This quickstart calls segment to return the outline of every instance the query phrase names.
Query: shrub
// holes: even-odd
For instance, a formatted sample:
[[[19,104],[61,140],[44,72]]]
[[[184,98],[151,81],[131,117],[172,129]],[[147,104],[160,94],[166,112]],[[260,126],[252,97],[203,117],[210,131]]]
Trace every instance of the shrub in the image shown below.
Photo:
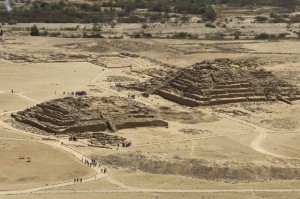
[[[143,29],[147,29],[148,27],[149,26],[145,23],[143,24],[142,24],[141,28]]]
[[[152,34],[150,33],[145,33],[141,36],[148,38],[151,38],[152,36]]]
[[[233,33],[234,39],[238,40],[239,38],[240,40],[241,32],[240,31],[236,31]]]
[[[291,17],[291,23],[300,23],[300,15],[296,15],[296,16]]]
[[[48,36],[48,31],[47,30],[43,30],[40,34],[40,36]]]
[[[185,32],[178,32],[180,33],[175,33],[173,36],[173,38],[182,39],[187,39],[185,38],[193,39],[197,39],[198,37],[198,35],[196,34],[192,34]]]
[[[141,35],[138,33],[136,34],[131,35],[132,38],[141,38]]]
[[[262,33],[260,34],[255,36],[255,39],[274,39],[276,36],[273,34]]]
[[[186,32],[178,32],[180,33],[175,33],[173,36],[173,38],[181,38],[184,39],[182,38],[187,38],[188,33]]]
[[[83,38],[105,38],[99,33],[93,33],[89,34],[85,33],[83,34]]]
[[[270,23],[286,23],[287,22],[284,18],[280,17],[277,17],[272,19],[271,18]]]
[[[216,27],[214,24],[210,23],[207,23],[206,22],[205,27],[213,28],[217,28]]]
[[[150,22],[158,22],[162,21],[162,14],[160,13],[154,13],[156,14],[151,14],[149,18]]]
[[[31,30],[30,35],[33,36],[39,36],[40,34],[38,29],[36,25],[34,25],[33,27],[32,25],[30,32]]]
[[[109,36],[109,39],[123,39],[123,36],[112,36],[114,37]]]
[[[116,28],[114,27],[118,24],[117,23],[116,21],[112,21],[110,24],[111,28]]]
[[[277,36],[280,38],[284,38],[288,35],[290,34],[288,33],[281,33]]]
[[[18,22],[14,19],[10,19],[7,23],[9,25],[16,25],[17,23]]]
[[[205,10],[202,16],[204,21],[215,21],[217,17],[217,14],[215,10],[212,6],[207,6],[205,9]]]
[[[210,34],[206,34],[205,37],[206,39],[215,40],[223,40],[224,38],[224,34],[220,32],[216,32],[218,33]]]
[[[51,37],[58,37],[62,34],[59,32],[51,32],[53,33],[49,33],[47,34]]]
[[[257,16],[256,18],[255,16],[255,21],[260,23],[265,22],[268,20],[268,17],[262,16]]]

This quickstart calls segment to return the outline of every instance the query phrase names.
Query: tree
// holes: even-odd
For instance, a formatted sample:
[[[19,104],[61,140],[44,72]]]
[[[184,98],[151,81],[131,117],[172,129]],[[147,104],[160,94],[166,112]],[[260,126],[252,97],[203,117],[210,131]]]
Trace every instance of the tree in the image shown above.
[[[39,36],[40,34],[38,29],[36,25],[35,25],[31,27],[31,31],[30,35],[33,36]]]
[[[295,10],[298,5],[299,5],[299,1],[295,0],[275,0],[274,2],[276,6],[289,9],[291,10]]]
[[[262,23],[267,21],[268,19],[268,17],[262,16],[256,16],[255,19],[258,23]]]
[[[153,3],[148,9],[155,12],[170,12],[171,10],[171,9],[167,0],[159,0],[155,2],[153,2]]]
[[[202,16],[204,21],[215,21],[217,17],[217,14],[215,10],[212,6],[207,6],[205,10],[205,11]]]

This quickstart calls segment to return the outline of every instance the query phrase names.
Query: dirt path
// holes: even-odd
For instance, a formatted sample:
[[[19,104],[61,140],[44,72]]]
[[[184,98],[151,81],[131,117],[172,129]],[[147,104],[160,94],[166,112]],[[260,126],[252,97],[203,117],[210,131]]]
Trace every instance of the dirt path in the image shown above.
[[[125,190],[82,190],[68,191],[60,190],[62,191],[48,190],[50,189],[68,186],[75,183],[72,181],[49,186],[44,186],[21,190],[0,191],[0,195],[12,195],[34,193],[34,192],[43,193],[74,193],[72,192],[81,193],[127,193],[134,192],[157,193],[216,193],[235,192],[239,193],[250,192],[300,192],[300,189],[243,189],[245,190],[237,189],[212,189],[188,190],[156,189],[145,189],[130,187],[112,178],[109,173],[103,174],[101,171],[102,167],[91,167],[94,171],[97,174],[89,178],[83,180],[83,183],[91,182],[103,179],[106,179],[110,182],[124,189]],[[261,145],[262,141],[266,138],[267,132],[271,130],[236,118],[233,118],[224,114],[212,113],[220,117],[232,120],[237,122],[254,128],[255,132],[259,132],[259,134],[252,142],[250,146],[252,149],[260,153],[271,156],[289,159],[297,159],[290,157],[281,155],[269,152],[262,148]],[[64,145],[57,141],[42,140],[45,138],[49,138],[49,136],[40,135],[34,134],[24,131],[17,129],[0,120],[0,126],[8,130],[25,134],[30,135],[37,139],[25,139],[32,142],[36,142],[47,145],[72,154],[76,158],[80,160],[85,159],[91,162],[91,160],[78,152]],[[222,135],[210,136],[186,139],[172,140],[165,142],[152,143],[150,144],[135,145],[135,147],[157,144],[172,143],[170,142],[193,141],[203,139],[225,136],[249,134],[249,132],[245,133],[241,133]],[[26,96],[21,92],[18,96],[36,103],[39,101],[33,99]],[[99,74],[90,82],[97,86],[96,79],[102,74]],[[21,140],[20,138],[0,138],[0,139]],[[116,90],[108,89],[110,91],[116,92],[119,94]],[[6,114],[10,112],[6,112],[1,114],[0,115]],[[193,151],[191,151],[192,156]]]
[[[40,191],[35,194],[62,194],[83,193],[138,193],[188,193],[246,193],[251,192],[249,193],[255,192],[278,193],[299,192],[300,192],[300,189],[200,189],[192,190],[172,189],[145,189],[133,188],[135,189],[121,190],[63,190],[55,191],[57,190],[41,191]]]
[[[32,102],[36,104],[41,103],[41,102],[37,100],[25,95],[27,93],[23,92],[19,92],[14,90],[13,92],[10,90],[0,90],[0,94],[11,94],[17,96],[26,100],[27,101],[28,101]]]
[[[261,144],[266,137],[267,137],[267,133],[266,133],[265,129],[258,129],[260,133],[251,143],[250,147],[254,150],[263,154],[275,157],[286,159],[295,159],[300,160],[300,158],[286,156],[278,154],[273,153],[266,150],[261,147]],[[284,133],[283,131],[282,133]]]
[[[275,157],[283,158],[288,159],[298,159],[291,157],[282,155],[269,152],[262,148],[261,145],[262,141],[266,138],[268,130],[269,131],[271,131],[281,133],[286,133],[286,131],[276,130],[263,127],[260,126],[237,118],[234,118],[228,115],[222,113],[218,113],[211,111],[206,110],[205,112],[216,115],[216,116],[234,121],[241,124],[251,127],[255,129],[255,132],[259,132],[259,133],[258,137],[254,139],[250,145],[251,148],[256,151],[263,154]],[[170,143],[194,140],[210,138],[218,137],[222,136],[239,135],[246,134],[244,133],[240,133],[238,134],[231,134],[215,136],[211,136],[195,138],[188,139],[172,140],[164,142],[162,142],[143,144],[135,145],[135,147],[140,147],[150,145],[154,145]],[[91,81],[92,84],[101,88],[105,90],[122,96],[127,97],[126,94],[120,92],[113,89],[107,88],[98,84],[97,85],[96,79],[100,78],[103,73],[107,71],[104,71],[102,73],[98,74],[97,77],[92,80]],[[145,102],[144,100],[140,99],[134,99],[139,102],[149,104],[149,102]],[[295,130],[288,132],[299,132],[300,128]]]
[[[0,126],[7,130],[21,133],[34,136],[37,139],[33,139],[11,138],[0,138],[0,139],[11,140],[23,140],[45,144],[52,147],[66,152],[71,154],[74,158],[76,158],[81,161],[83,160],[87,160],[90,162],[92,161],[87,157],[72,149],[62,144],[57,140],[56,139],[55,141],[56,137],[47,136],[34,134],[24,131],[15,128],[0,120]],[[0,191],[0,195],[9,195],[26,194],[30,193],[47,189],[63,187],[71,185],[75,184],[74,183],[74,181],[70,181],[72,182],[67,182],[49,186],[44,186],[27,189],[21,190],[4,191]],[[85,179],[83,179],[82,183],[92,182],[106,178],[110,175],[109,174],[108,171],[105,175],[102,171],[103,167],[90,167],[95,173],[95,175],[89,178]],[[54,139],[52,140],[43,140],[43,138],[48,138],[50,137]],[[6,113],[2,113],[2,115],[4,114]]]
[[[28,101],[30,101],[36,104],[41,103],[41,102],[32,98],[25,95],[24,94],[26,93],[21,92],[19,93],[15,93],[13,94],[24,99]]]
[[[241,124],[251,127],[255,129],[255,132],[259,132],[259,135],[254,139],[250,145],[251,148],[256,151],[265,155],[287,159],[298,159],[300,158],[296,158],[282,155],[273,153],[266,150],[261,147],[261,144],[263,140],[267,137],[267,132],[270,131],[281,133],[286,133],[286,131],[276,130],[263,127],[260,126],[237,118],[234,118],[226,114],[213,112],[214,111],[205,110],[205,112],[216,115],[216,116],[234,121]],[[244,133],[241,133],[237,134],[229,134],[225,135],[211,136],[195,138],[188,139],[172,140],[164,142],[151,143],[134,145],[136,147],[140,147],[145,146],[162,144],[178,142],[194,140],[195,140],[218,137],[222,136],[239,135],[246,134]],[[97,83],[97,79],[99,79],[104,73],[108,72],[108,70],[104,70],[94,78],[90,81],[90,83],[102,89],[119,95],[125,97],[127,97],[127,95],[121,92],[103,86]],[[149,105],[149,102],[147,102],[141,99],[136,99],[134,100],[148,105]],[[295,130],[288,132],[299,132],[300,128]],[[193,154],[193,149],[191,152],[191,157]]]
[[[0,195],[13,195],[34,193],[36,192],[39,194],[72,193],[131,193],[135,192],[146,193],[219,193],[232,192],[236,193],[255,192],[300,192],[300,189],[242,189],[210,189],[188,190],[182,190],[178,189],[174,190],[170,189],[146,189],[130,187],[112,178],[108,173],[104,174],[101,172],[101,168],[95,167],[90,167],[95,171],[96,175],[90,178],[84,179],[83,183],[91,182],[103,179],[106,179],[110,182],[124,189],[125,190],[78,190],[72,191],[60,190],[62,191],[48,190],[50,189],[63,187],[73,185],[74,183],[73,181],[49,186],[45,186],[37,187],[29,189],[22,190],[0,191]],[[49,145],[50,146],[69,153],[79,160],[86,159],[90,161],[90,159],[79,153],[56,141],[47,141],[40,139],[29,139],[28,141],[36,142]],[[265,133],[263,130],[256,139],[252,142],[251,146],[256,150],[267,155],[278,157],[279,155],[268,152],[261,148],[260,145],[261,141],[265,138]],[[0,120],[0,126],[8,130],[20,132],[33,135],[33,134],[23,131],[16,129],[12,127]],[[0,139],[19,140],[25,140],[18,138],[0,138]],[[40,137],[50,137],[46,136],[38,135]],[[205,138],[211,137],[215,137],[213,136],[209,136]],[[177,142],[182,140],[174,140]],[[280,157],[288,158],[284,156],[280,156]],[[197,139],[204,139],[202,137]],[[223,134],[219,136],[224,136]],[[37,136],[35,133],[34,136]]]
[[[300,158],[291,157],[273,153],[268,151],[263,148],[262,148],[261,144],[263,141],[267,136],[267,132],[271,131],[273,132],[282,133],[286,133],[287,131],[276,130],[263,127],[260,126],[246,121],[235,118],[232,117],[225,114],[215,113],[214,114],[220,117],[235,121],[236,122],[249,126],[255,128],[255,132],[257,132],[260,134],[251,142],[250,147],[254,150],[265,155],[268,155],[274,157],[286,159],[295,159],[300,160]],[[294,132],[292,133],[299,132],[299,129],[295,129],[297,130],[289,131],[290,132]]]

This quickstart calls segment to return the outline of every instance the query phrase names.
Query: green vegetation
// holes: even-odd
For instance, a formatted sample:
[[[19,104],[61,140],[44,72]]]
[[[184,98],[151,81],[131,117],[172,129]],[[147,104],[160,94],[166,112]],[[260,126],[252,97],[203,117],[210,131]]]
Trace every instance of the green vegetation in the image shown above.
[[[214,24],[210,23],[207,23],[206,22],[205,27],[213,28],[217,28],[216,27]]]
[[[15,6],[13,10],[9,12],[4,7],[0,8],[0,21],[11,24],[20,23],[37,23],[41,22],[52,23],[109,23],[114,19],[122,23],[164,22],[168,15],[168,13],[191,14],[202,16],[204,21],[214,21],[217,17],[218,13],[215,7],[218,5],[225,4],[231,6],[273,6],[292,10],[300,5],[300,0],[113,0],[108,2],[96,3],[73,3],[61,0],[56,2],[51,2],[35,1],[31,3],[24,1],[25,3]],[[275,14],[269,17],[276,23],[284,21],[284,16]],[[138,9],[145,9],[148,11],[143,14],[145,16],[138,16],[133,12]],[[258,17],[256,21],[263,21],[267,18]],[[293,21],[299,21],[299,17],[294,17]],[[182,21],[186,21],[187,17],[182,17]]]
[[[150,33],[137,33],[130,36],[133,38],[152,38],[152,34]]]
[[[198,35],[192,34],[190,34],[186,32],[178,32],[180,33],[175,33],[172,38],[181,39],[197,39],[198,37]]]
[[[30,35],[33,36],[40,36],[39,30],[38,29],[36,25],[34,25],[33,27],[32,25],[30,32],[31,30]]]
[[[19,22],[20,23],[28,23],[33,22],[40,23],[38,22],[55,23],[82,23],[105,22],[111,20],[112,15],[110,15],[103,13],[100,4],[74,3],[64,3],[63,1],[50,3],[40,1],[36,1],[29,5],[25,4],[20,7],[16,7],[13,11],[9,12],[5,9],[0,9],[0,16],[1,22],[5,22],[8,23],[13,21],[13,23]]]
[[[268,19],[268,17],[262,16],[259,16],[255,17],[256,22],[261,23],[266,22]]]
[[[257,35],[256,34],[255,39],[261,40],[268,39],[275,39],[276,37],[276,35],[272,34],[262,33]]]

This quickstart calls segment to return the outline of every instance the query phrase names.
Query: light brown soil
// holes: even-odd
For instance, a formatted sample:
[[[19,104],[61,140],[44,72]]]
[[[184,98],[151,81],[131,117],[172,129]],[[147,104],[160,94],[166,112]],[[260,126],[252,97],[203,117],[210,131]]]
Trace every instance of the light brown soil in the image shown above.
[[[127,97],[129,93],[137,96],[135,100],[158,111],[162,107],[169,107],[170,111],[165,111],[159,116],[169,122],[169,128],[139,128],[122,130],[115,134],[133,141],[133,147],[107,149],[86,147],[85,139],[77,143],[68,142],[64,137],[60,139],[69,147],[85,155],[102,158],[109,155],[138,153],[150,160],[171,163],[179,159],[194,159],[198,161],[202,159],[210,165],[235,165],[240,168],[255,167],[264,168],[279,167],[285,169],[299,168],[299,161],[289,158],[299,158],[298,142],[299,138],[299,104],[289,105],[281,103],[236,104],[229,106],[194,108],[188,108],[165,100],[155,95],[143,99],[139,91],[121,90],[115,88],[117,81],[107,81],[108,76],[122,76],[140,81],[145,81],[151,78],[151,73],[141,72],[147,69],[157,69],[162,71],[166,68],[185,67],[206,59],[225,58],[254,61],[264,68],[299,87],[299,74],[298,70],[299,54],[299,41],[282,41],[278,42],[258,41],[216,41],[156,39],[144,39],[134,40],[126,38],[122,41],[105,39],[75,39],[40,37],[21,37],[5,37],[1,52],[0,75],[0,111],[24,109],[46,100],[64,97],[63,92],[86,90],[91,96],[116,96]],[[250,189],[250,192],[240,193],[182,193],[96,193],[92,191],[125,189],[107,180],[61,188],[50,193],[42,192],[24,195],[0,196],[5,199],[68,198],[194,198],[288,198],[298,198],[298,192],[277,193],[273,192],[255,192],[251,189],[299,189],[299,181],[291,180],[258,180],[252,183],[238,182],[234,184],[217,179],[213,180],[205,180],[193,179],[179,175],[157,175],[131,170],[109,167],[110,177],[132,187],[161,189]],[[13,190],[73,180],[72,178],[91,175],[90,171],[69,155],[43,145],[24,141],[1,141],[0,177],[4,183],[0,184],[0,189],[9,189]],[[251,148],[251,143],[262,133],[251,125],[235,120],[237,118],[271,129],[266,132],[266,138],[259,144],[263,149],[288,158],[280,158],[265,154]],[[31,139],[35,137],[0,129],[0,136]],[[193,29],[189,26],[180,26],[172,29],[209,32],[216,31],[202,27]],[[141,26],[125,24],[116,27],[116,31],[126,31]],[[119,52],[126,50],[140,57],[119,56]],[[185,134],[180,129],[195,129],[201,134]],[[21,60],[6,59],[7,53],[11,56],[23,54]],[[31,156],[31,162],[17,159],[20,156]],[[269,26],[260,30],[272,32],[277,27]],[[82,190],[83,193],[62,193],[71,190]],[[232,119],[221,117],[219,112],[228,114]],[[280,26],[276,31],[280,32],[285,28]],[[56,24],[48,25],[54,28],[60,27]],[[18,96],[10,93],[13,88]],[[153,27],[152,31],[157,31],[160,27]],[[105,49],[101,48],[101,44],[106,44]],[[281,132],[272,133],[280,128]],[[19,24],[27,28],[28,24]],[[253,24],[253,29],[259,25]],[[102,61],[108,66],[101,65]],[[112,68],[118,66],[122,68]]]
[[[18,141],[0,140],[1,151],[0,154],[1,163],[0,161],[1,172],[0,174],[2,182],[0,186],[0,190],[10,190],[32,188],[32,187],[49,185],[72,180],[77,177],[88,177],[94,174],[93,172],[78,161],[74,160],[72,156],[65,153],[41,144],[33,143],[29,141]]]

